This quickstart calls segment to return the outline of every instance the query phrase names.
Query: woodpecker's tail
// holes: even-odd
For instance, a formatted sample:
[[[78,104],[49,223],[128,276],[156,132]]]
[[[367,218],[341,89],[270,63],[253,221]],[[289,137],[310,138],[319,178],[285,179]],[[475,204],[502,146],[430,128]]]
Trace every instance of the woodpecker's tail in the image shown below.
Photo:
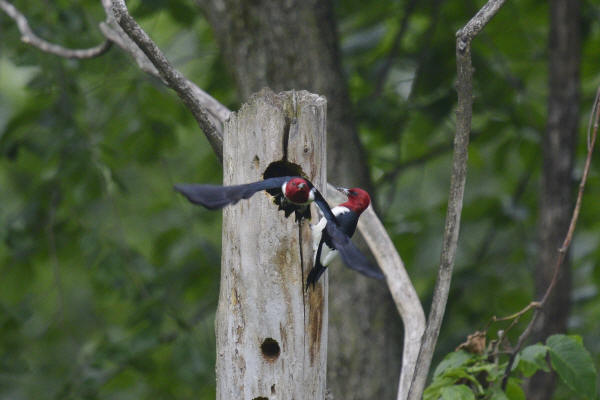
[[[306,287],[306,291],[312,283],[313,289],[314,287],[321,276],[325,271],[328,268],[323,266],[319,263],[317,263],[311,270],[307,278]]]
[[[314,266],[309,273],[307,278],[306,287],[306,291],[308,288],[312,283],[313,287],[314,287],[319,279],[326,269],[327,267],[321,263],[321,256],[323,248],[324,242],[324,238],[321,239],[316,250],[314,261]],[[313,236],[315,233],[314,228],[313,230]],[[314,241],[314,235],[313,238]]]

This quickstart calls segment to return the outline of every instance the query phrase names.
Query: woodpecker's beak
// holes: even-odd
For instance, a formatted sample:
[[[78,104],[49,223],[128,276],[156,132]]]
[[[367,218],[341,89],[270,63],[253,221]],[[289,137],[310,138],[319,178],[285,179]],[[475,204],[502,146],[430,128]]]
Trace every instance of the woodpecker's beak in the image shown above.
[[[300,189],[303,189],[306,185],[307,184],[301,183],[296,186]]]
[[[336,190],[340,192],[345,194],[347,196],[351,195],[350,194],[349,189],[341,187],[336,187]]]

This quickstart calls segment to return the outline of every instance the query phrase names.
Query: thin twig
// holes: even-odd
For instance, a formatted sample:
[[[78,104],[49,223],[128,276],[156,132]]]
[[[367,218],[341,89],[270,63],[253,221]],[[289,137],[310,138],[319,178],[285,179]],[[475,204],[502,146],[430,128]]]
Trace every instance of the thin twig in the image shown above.
[[[546,291],[526,328],[519,337],[517,344],[513,350],[503,376],[502,389],[505,391],[512,366],[518,353],[533,330],[534,324],[541,313],[555,286],[559,276],[562,264],[572,240],[574,232],[580,212],[584,189],[590,169],[592,156],[597,136],[600,114],[600,86],[597,91],[590,118],[590,123],[588,127],[588,135],[591,129],[592,135],[587,144],[587,155],[582,177],[580,183],[576,202],[571,219],[569,227],[561,247],[558,251],[558,254],[553,274],[552,279]]]
[[[485,332],[487,332],[493,323],[507,321],[512,321],[506,329],[502,331],[505,335],[517,324],[522,316],[532,309],[540,307],[540,302],[532,301],[523,309],[515,313],[508,316],[499,318],[494,316],[490,319],[483,330]]]
[[[515,313],[505,317],[497,318],[496,316],[492,317],[492,322],[497,322],[510,320],[517,319],[519,318],[530,310],[534,308],[539,308],[540,306],[540,302],[539,302],[534,301],[529,303],[526,307],[518,312]]]
[[[26,18],[14,5],[4,0],[0,0],[0,7],[9,17],[15,21],[21,34],[21,41],[25,43],[33,46],[45,52],[66,58],[81,59],[87,59],[97,57],[109,50],[112,44],[111,40],[106,40],[101,44],[91,48],[85,49],[69,49],[49,42],[39,37],[32,31]]]
[[[192,113],[218,157],[222,158],[222,137],[213,123],[209,118],[206,111],[195,94],[194,85],[177,70],[172,65],[157,46],[148,35],[130,15],[123,0],[113,0],[112,3],[113,14],[116,21],[123,30],[137,45],[144,53],[158,71],[161,77],[177,94]]]
[[[462,29],[457,32],[456,50],[457,76],[457,87],[458,99],[452,173],[440,265],[427,325],[423,338],[415,372],[411,386],[408,399],[415,400],[421,399],[423,394],[431,362],[445,311],[451,281],[459,235],[460,222],[466,178],[469,137],[471,128],[472,108],[472,76],[471,51],[470,44],[472,40],[492,18],[504,3],[505,0],[489,0],[482,8]]]

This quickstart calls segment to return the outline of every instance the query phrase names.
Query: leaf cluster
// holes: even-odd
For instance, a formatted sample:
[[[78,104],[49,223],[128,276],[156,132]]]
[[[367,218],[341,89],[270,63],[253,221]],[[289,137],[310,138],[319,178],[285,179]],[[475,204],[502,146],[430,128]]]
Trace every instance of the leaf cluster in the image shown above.
[[[507,381],[506,390],[502,391],[502,383],[508,362],[507,356],[498,353],[498,346],[491,345],[481,353],[471,353],[464,350],[460,350],[447,354],[435,369],[432,382],[424,394],[424,400],[472,400],[479,399],[502,400],[524,400],[526,397],[520,385],[524,377],[528,378],[538,371],[555,372],[577,398],[588,399],[596,399],[597,394],[596,383],[597,376],[595,367],[590,354],[585,348],[580,337],[558,334],[549,337],[545,344],[538,343],[524,348],[518,354]]]

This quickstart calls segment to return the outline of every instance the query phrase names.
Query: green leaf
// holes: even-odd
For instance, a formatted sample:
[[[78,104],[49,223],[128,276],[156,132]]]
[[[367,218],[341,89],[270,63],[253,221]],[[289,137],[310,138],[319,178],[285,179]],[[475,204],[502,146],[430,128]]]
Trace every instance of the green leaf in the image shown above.
[[[498,387],[493,387],[491,391],[491,393],[490,400],[509,400],[509,397]]]
[[[596,370],[589,352],[583,346],[580,340],[572,336],[562,335],[553,335],[548,338],[546,343],[549,348],[552,367],[558,374],[564,383],[575,392],[591,398],[596,397]]]
[[[442,376],[438,376],[440,377],[435,378],[429,387],[424,391],[423,400],[438,400],[441,394],[441,390],[446,387],[454,384],[454,379],[448,377]]]
[[[550,372],[546,359],[546,355],[548,351],[548,347],[542,344],[534,344],[523,349],[519,354],[519,361],[517,367],[522,372],[525,377],[530,377],[540,369],[546,372]]]
[[[468,386],[460,384],[460,385],[449,386],[442,388],[441,393],[441,398],[444,400],[475,400],[475,396]]]
[[[521,387],[519,380],[513,378],[509,378],[506,389],[506,397],[510,400],[526,400],[526,398],[523,390]]]
[[[474,375],[470,374],[468,370],[463,367],[458,367],[449,369],[444,372],[443,376],[452,378],[454,383],[465,379],[470,381],[474,385],[477,390],[477,393],[483,393],[484,389]]]
[[[435,370],[434,374],[434,378],[444,373],[447,369],[454,368],[461,366],[465,364],[473,358],[471,354],[461,350],[456,352],[449,353],[439,364]]]
[[[483,372],[484,372],[486,376],[486,380],[489,382],[494,381],[503,376],[506,363],[497,364],[490,362],[486,360],[482,360],[474,365],[467,368],[466,369],[468,373],[474,376],[477,376]]]

